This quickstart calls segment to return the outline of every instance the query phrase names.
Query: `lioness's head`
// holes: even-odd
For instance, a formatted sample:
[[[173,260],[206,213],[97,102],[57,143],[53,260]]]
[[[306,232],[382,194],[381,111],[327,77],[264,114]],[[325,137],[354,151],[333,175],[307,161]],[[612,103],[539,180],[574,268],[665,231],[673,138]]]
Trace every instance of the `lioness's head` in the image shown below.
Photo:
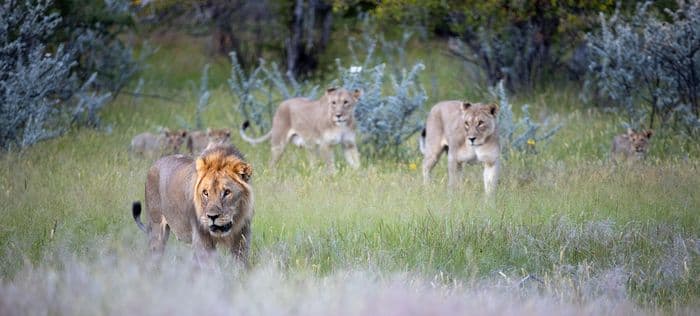
[[[194,189],[194,200],[196,213],[200,223],[212,236],[223,237],[229,234],[234,224],[239,222],[241,217],[253,214],[242,214],[249,209],[252,198],[252,192],[249,182],[253,171],[252,166],[244,161],[242,155],[234,146],[216,146],[206,149],[196,160],[197,179]]]
[[[484,144],[488,139],[492,135],[496,132],[496,115],[498,111],[498,106],[494,104],[487,104],[463,102],[462,105],[462,110],[464,125],[467,135],[467,143],[472,146],[479,146]]]
[[[165,151],[168,153],[176,153],[180,151],[181,146],[187,142],[188,137],[188,133],[186,130],[172,131],[166,129],[163,131],[163,135],[165,138]]]
[[[329,114],[332,121],[337,125],[345,125],[353,116],[354,107],[363,92],[357,89],[351,92],[343,88],[330,88],[326,90],[325,97],[326,101],[329,106]]]
[[[627,135],[630,141],[631,151],[638,155],[642,156],[646,154],[648,150],[650,137],[653,135],[653,130],[650,129],[638,132],[632,129],[627,129]]]

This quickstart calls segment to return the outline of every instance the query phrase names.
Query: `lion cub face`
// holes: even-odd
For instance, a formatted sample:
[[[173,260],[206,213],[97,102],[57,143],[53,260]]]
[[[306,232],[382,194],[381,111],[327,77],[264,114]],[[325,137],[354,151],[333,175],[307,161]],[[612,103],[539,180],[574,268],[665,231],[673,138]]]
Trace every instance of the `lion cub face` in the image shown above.
[[[650,138],[653,134],[653,130],[646,130],[638,132],[628,128],[627,135],[630,141],[630,151],[634,153],[639,156],[645,156],[648,151],[649,147],[649,142]]]
[[[465,101],[462,106],[464,125],[467,135],[467,143],[472,146],[478,146],[483,145],[496,130],[496,114],[499,108],[494,104],[472,104]]]
[[[252,167],[237,157],[227,154],[222,147],[216,147],[206,150],[196,161],[197,180],[194,193],[195,209],[200,223],[213,237],[225,237],[231,232],[233,225],[241,215],[238,210],[246,209],[242,204],[250,201],[251,189],[249,182],[252,175]]]
[[[180,152],[181,146],[187,142],[188,134],[187,130],[174,131],[170,131],[166,129],[163,134],[165,141],[165,152],[170,153],[175,153]]]
[[[329,114],[331,118],[331,121],[338,125],[345,125],[353,116],[354,107],[361,95],[361,91],[356,89],[352,93],[342,88],[330,88],[325,92],[325,97],[329,105]]]

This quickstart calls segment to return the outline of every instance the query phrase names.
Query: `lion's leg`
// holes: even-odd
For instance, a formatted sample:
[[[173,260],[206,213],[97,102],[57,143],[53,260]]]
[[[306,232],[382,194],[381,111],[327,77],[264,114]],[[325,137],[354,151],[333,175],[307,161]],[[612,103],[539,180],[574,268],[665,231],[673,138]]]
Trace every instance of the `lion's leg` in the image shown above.
[[[326,166],[327,170],[331,173],[335,173],[334,158],[333,151],[331,145],[327,144],[321,144],[319,148],[320,152],[321,155],[326,164]]]
[[[354,169],[358,169],[360,166],[360,158],[358,150],[356,144],[353,142],[348,142],[343,144],[344,154],[346,160],[349,165]]]
[[[248,255],[250,246],[251,238],[251,234],[250,223],[246,223],[246,225],[242,229],[240,236],[237,236],[232,243],[230,251],[234,258],[240,262],[247,267],[248,265]]]
[[[160,256],[163,252],[167,243],[169,236],[170,228],[166,221],[164,217],[162,217],[159,222],[151,222],[149,230],[149,245],[152,252],[156,255]]]
[[[285,145],[287,144],[283,143],[281,144],[272,146],[271,154],[271,158],[269,164],[270,169],[272,169],[278,162],[285,149]]]
[[[459,162],[456,156],[452,155],[453,154],[448,153],[448,184],[450,188],[456,188],[461,180],[459,168]]]
[[[484,180],[485,191],[487,196],[492,196],[495,192],[498,180],[500,169],[500,161],[496,160],[495,162],[486,162],[483,174]]]
[[[193,227],[192,232],[192,244],[194,251],[194,258],[197,264],[201,266],[205,266],[209,264],[213,255],[215,251],[215,246],[213,241],[208,232],[202,231],[197,227]]]

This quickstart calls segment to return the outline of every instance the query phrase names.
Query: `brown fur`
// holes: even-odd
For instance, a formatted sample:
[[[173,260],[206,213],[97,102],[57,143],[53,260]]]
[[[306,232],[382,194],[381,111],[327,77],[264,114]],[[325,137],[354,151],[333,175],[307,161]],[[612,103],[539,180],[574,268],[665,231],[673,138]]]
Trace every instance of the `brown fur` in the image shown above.
[[[231,134],[230,129],[225,128],[221,129],[208,129],[205,131],[194,131],[190,132],[191,140],[191,153],[198,154],[205,150],[209,146],[230,144],[231,138]]]
[[[645,159],[650,145],[650,139],[654,132],[650,129],[638,132],[631,129],[628,129],[626,133],[615,136],[613,139],[611,151],[611,157],[615,162],[627,161],[631,162]]]
[[[318,100],[312,100],[304,98],[294,98],[282,102],[275,113],[272,124],[272,130],[267,134],[257,139],[253,139],[244,133],[249,124],[245,122],[240,131],[242,138],[253,145],[271,139],[272,154],[270,162],[271,167],[275,165],[281,156],[287,144],[291,142],[296,145],[314,151],[317,147],[329,170],[334,172],[334,160],[332,146],[339,144],[343,147],[345,158],[349,165],[354,168],[359,168],[360,161],[355,139],[354,107],[361,95],[359,90],[350,92],[342,88],[331,88]]]
[[[450,187],[455,187],[458,183],[464,163],[480,162],[484,164],[483,178],[486,193],[490,195],[495,191],[500,169],[500,149],[496,117],[498,106],[489,104],[475,104],[459,101],[444,101],[437,104],[431,109],[426,122],[426,126],[420,140],[421,150],[424,156],[422,169],[425,183],[429,183],[429,174],[443,152],[447,151],[448,159],[448,175]]]
[[[251,231],[251,223],[254,211],[253,204],[253,193],[250,181],[253,170],[251,165],[245,162],[243,157],[237,149],[232,146],[219,145],[208,149],[195,159],[182,155],[167,156],[157,160],[149,170],[145,187],[145,200],[148,213],[148,222],[144,226],[139,219],[140,205],[134,205],[133,215],[138,225],[147,232],[151,249],[156,253],[162,253],[171,229],[178,240],[193,244],[197,258],[207,257],[214,252],[216,244],[222,244],[228,248],[236,258],[246,262],[250,245]]]
[[[165,155],[183,152],[183,145],[187,144],[188,135],[187,131],[181,130],[172,132],[165,128],[160,134],[155,134],[147,132],[136,135],[132,140],[130,146],[130,150],[134,155],[155,158]]]

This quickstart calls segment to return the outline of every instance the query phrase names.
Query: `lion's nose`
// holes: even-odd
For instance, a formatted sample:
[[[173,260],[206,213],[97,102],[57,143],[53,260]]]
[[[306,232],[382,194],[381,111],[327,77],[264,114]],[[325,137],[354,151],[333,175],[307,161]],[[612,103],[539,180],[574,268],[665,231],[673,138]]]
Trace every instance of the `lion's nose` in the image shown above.
[[[335,114],[336,118],[340,119],[342,116],[342,114],[336,114],[336,116]]]
[[[473,144],[476,138],[477,137],[471,137],[467,138],[469,139],[472,144]]]
[[[219,216],[220,218],[220,214],[206,214],[207,217],[213,221],[215,221]]]

